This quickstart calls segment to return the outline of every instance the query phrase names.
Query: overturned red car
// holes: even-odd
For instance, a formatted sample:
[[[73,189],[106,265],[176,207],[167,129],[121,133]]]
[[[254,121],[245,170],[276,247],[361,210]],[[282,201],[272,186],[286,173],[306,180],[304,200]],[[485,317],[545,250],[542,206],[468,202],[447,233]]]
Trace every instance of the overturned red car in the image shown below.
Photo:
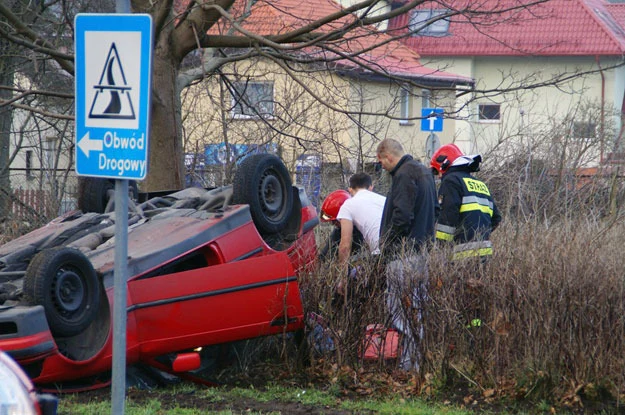
[[[127,329],[127,364],[142,363],[167,372],[189,371],[195,368],[197,348],[278,333],[299,331],[304,328],[304,315],[297,276],[314,265],[317,255],[313,230],[318,223],[317,212],[302,189],[292,185],[287,169],[278,157],[266,153],[246,157],[238,167],[233,185],[212,189],[190,188],[164,196],[153,197],[141,203],[130,203],[128,216]],[[82,210],[70,212],[34,231],[0,246],[0,347],[13,357],[38,385],[85,379],[95,379],[111,370],[112,358],[114,239],[115,213],[105,201],[111,199],[112,181],[92,178],[84,189],[90,190],[82,199]]]

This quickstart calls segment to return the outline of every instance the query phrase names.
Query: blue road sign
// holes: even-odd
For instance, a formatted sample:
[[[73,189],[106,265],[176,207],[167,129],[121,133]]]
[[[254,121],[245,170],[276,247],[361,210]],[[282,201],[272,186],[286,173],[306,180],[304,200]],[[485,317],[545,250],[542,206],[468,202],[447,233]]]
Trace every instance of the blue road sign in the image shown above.
[[[421,131],[439,131],[439,132],[443,130],[443,116],[444,110],[441,108],[422,108],[422,112],[421,114],[422,118],[421,123]]]
[[[148,158],[151,92],[152,40],[152,17],[147,14],[78,14],[75,18],[75,57],[76,171],[78,175],[124,179],[144,179],[148,169]]]

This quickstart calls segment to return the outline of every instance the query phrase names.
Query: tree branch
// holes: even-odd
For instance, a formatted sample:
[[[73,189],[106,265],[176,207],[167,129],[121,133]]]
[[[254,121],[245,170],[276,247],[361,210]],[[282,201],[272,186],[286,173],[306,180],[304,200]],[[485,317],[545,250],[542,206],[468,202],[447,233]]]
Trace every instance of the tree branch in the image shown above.
[[[194,68],[180,73],[177,80],[177,86],[179,91],[181,91],[186,87],[198,80],[205,78],[207,74],[209,74],[215,71],[219,68],[228,63],[246,59],[254,56],[256,54],[250,53],[243,54],[231,57],[222,57],[212,56],[209,61],[203,60],[203,61],[200,67]]]
[[[6,6],[4,2],[0,2],[0,15],[4,16],[11,25],[15,28],[17,32],[23,34],[30,42],[14,36],[4,30],[0,30],[0,36],[4,37],[15,43],[34,51],[46,54],[52,57],[64,70],[73,75],[74,73],[73,56],[61,53],[56,50],[55,46],[43,39],[35,32],[29,28]]]
[[[70,99],[74,99],[74,94],[68,94],[54,91],[40,90],[28,90],[21,88],[12,87],[0,85],[0,90],[6,90],[20,93],[20,97],[25,97],[31,95],[37,95],[62,98]]]
[[[177,24],[172,34],[173,38],[172,44],[177,45],[174,52],[181,59],[196,48],[195,33],[201,33],[203,38],[211,27],[212,27],[223,17],[219,10],[227,10],[233,5],[235,0],[208,0],[203,3],[199,2],[202,0],[196,0],[199,7],[195,7],[191,10],[184,13],[184,22]]]
[[[75,120],[75,117],[72,115],[67,115],[55,113],[44,111],[34,107],[26,105],[18,104],[14,102],[10,102],[10,100],[4,100],[0,99],[0,107],[7,105],[10,105],[16,108],[22,109],[30,112],[39,114],[43,116],[59,119],[68,120]]]

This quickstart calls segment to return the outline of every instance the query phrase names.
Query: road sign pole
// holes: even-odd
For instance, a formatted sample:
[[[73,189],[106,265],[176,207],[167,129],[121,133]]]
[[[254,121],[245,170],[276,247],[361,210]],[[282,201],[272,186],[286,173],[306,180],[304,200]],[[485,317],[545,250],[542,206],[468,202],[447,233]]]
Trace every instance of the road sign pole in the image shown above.
[[[130,6],[130,1],[128,0],[117,0],[116,3],[116,13],[131,13]]]
[[[114,289],[114,312],[113,341],[112,388],[112,398],[111,414],[118,415],[123,415],[125,406],[126,350],[127,305],[126,292],[128,240],[128,180],[120,179],[115,181],[115,240]]]
[[[113,352],[111,408],[111,414],[124,414],[125,410],[126,366],[126,321],[127,317],[126,304],[127,250],[128,202],[127,198],[128,192],[128,180],[115,180],[115,215],[116,219],[115,232],[116,241],[115,246],[114,289],[114,317],[113,340]],[[116,0],[116,13],[130,13],[130,0]]]

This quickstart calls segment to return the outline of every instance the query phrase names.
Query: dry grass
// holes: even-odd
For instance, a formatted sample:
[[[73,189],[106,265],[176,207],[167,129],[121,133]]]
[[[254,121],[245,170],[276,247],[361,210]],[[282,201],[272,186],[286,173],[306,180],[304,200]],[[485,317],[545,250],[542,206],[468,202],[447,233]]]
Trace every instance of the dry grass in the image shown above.
[[[601,223],[574,221],[545,226],[530,223],[520,229],[506,223],[493,236],[496,252],[488,268],[481,270],[480,285],[476,291],[465,288],[471,274],[461,267],[447,267],[440,261],[431,263],[432,275],[438,275],[442,282],[439,288],[431,291],[432,301],[428,347],[432,355],[462,364],[470,363],[475,381],[484,387],[491,387],[503,379],[514,379],[531,393],[552,392],[541,390],[530,391],[536,382],[549,378],[548,387],[565,390],[589,384],[610,386],[615,394],[625,386],[623,375],[625,343],[625,258],[620,251],[625,241],[625,230],[622,223],[601,231]],[[468,330],[456,322],[458,314],[469,311],[461,305],[476,301],[486,325],[477,330]],[[457,344],[455,356],[450,356],[445,347],[452,343]]]
[[[512,180],[507,180],[511,187],[498,190],[506,196],[499,205],[504,214],[504,222],[492,235],[495,251],[493,258],[486,266],[467,263],[449,263],[446,249],[437,246],[430,252],[428,285],[429,299],[424,309],[425,338],[421,344],[425,354],[424,372],[442,384],[453,385],[462,382],[479,391],[508,391],[517,398],[571,402],[582,399],[610,401],[622,406],[625,392],[625,219],[618,214],[623,194],[611,200],[604,184],[592,183],[548,193],[548,198],[530,194],[531,184],[522,189]],[[389,324],[382,291],[366,292],[360,284],[345,306],[336,307],[332,300],[338,280],[344,277],[329,266],[302,281],[305,304],[308,310],[323,313],[336,340],[336,354],[323,356],[322,364],[363,366],[358,352],[365,325],[373,323]],[[383,271],[370,267],[364,275],[384,278]],[[482,321],[481,327],[466,327],[477,314]],[[386,371],[389,365],[380,364],[378,369]]]

